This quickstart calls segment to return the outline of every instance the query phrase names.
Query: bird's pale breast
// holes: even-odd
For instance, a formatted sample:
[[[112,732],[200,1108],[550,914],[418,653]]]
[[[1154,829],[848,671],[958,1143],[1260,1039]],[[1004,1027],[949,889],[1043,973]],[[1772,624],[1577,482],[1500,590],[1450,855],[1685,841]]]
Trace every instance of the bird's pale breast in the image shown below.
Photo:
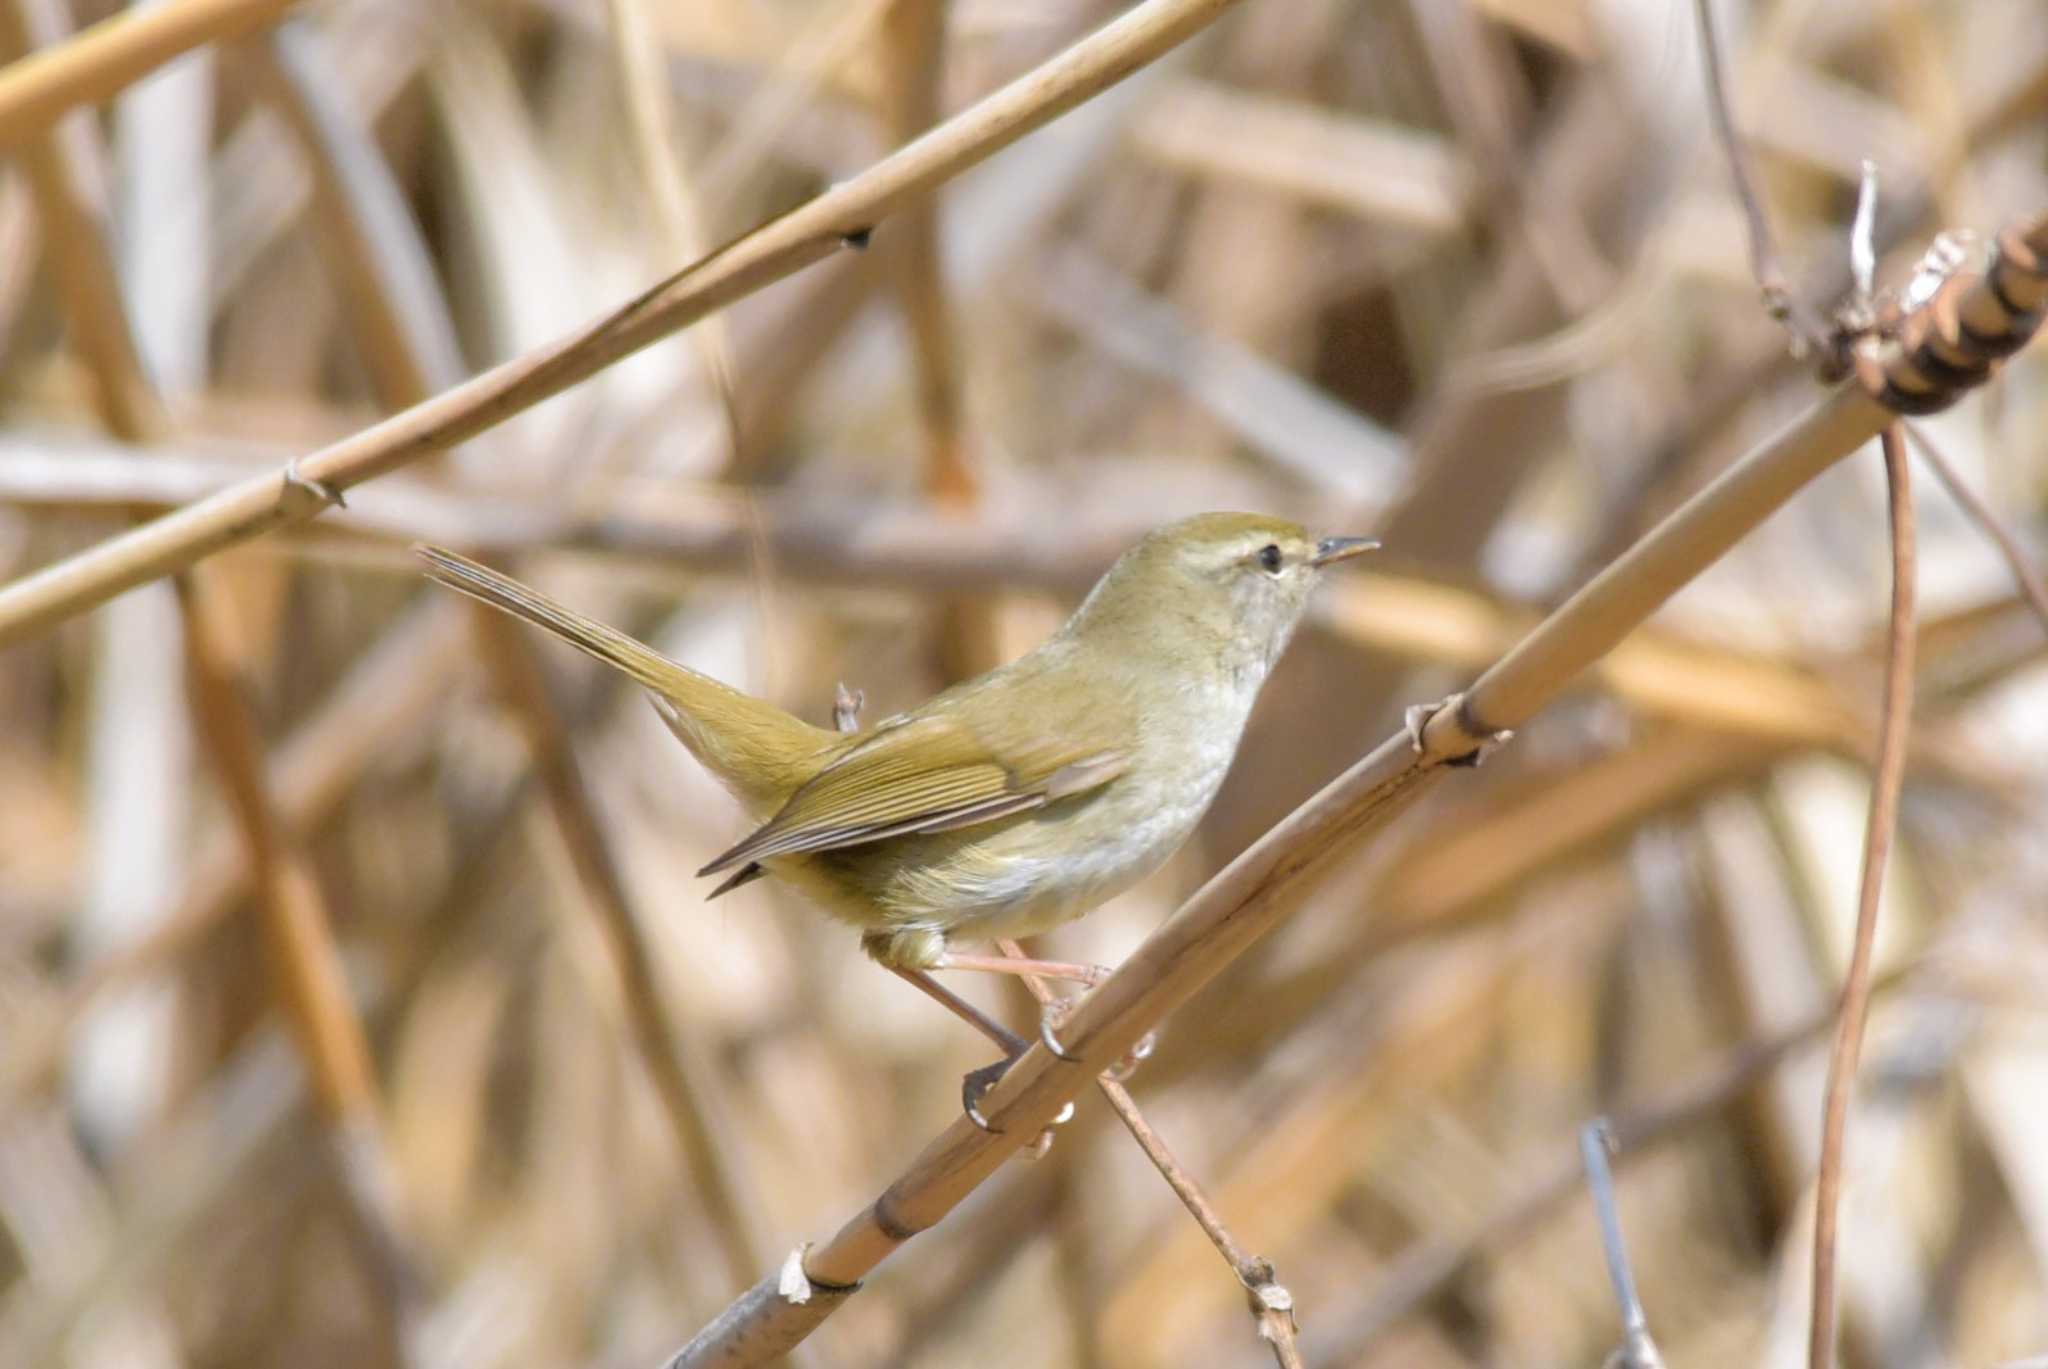
[[[1177,700],[1179,710],[1204,714],[1202,724],[1144,727],[1138,763],[1103,787],[1015,817],[953,831],[903,836],[863,845],[768,862],[776,874],[793,882],[831,913],[872,933],[895,934],[911,961],[937,957],[945,941],[1034,935],[1088,911],[1155,871],[1186,839],[1211,803],[1231,763],[1258,682],[1217,686]]]

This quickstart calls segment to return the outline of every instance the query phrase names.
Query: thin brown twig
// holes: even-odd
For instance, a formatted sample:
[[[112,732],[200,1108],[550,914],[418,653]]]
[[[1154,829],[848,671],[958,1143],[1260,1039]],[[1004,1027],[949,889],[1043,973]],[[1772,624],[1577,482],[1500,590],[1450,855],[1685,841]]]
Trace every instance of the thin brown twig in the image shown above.
[[[1839,1020],[1829,1066],[1815,1203],[1809,1369],[1830,1369],[1835,1353],[1836,1238],[1848,1116],[1871,998],[1871,963],[1885,873],[1896,825],[1911,717],[1915,652],[1915,522],[1905,438],[1895,422],[1881,434],[1890,513],[1892,589],[1883,709],[1865,836],[1854,945],[1840,1002]]]
[[[0,645],[10,644],[131,588],[278,527],[322,514],[349,488],[477,435],[710,313],[845,248],[864,244],[877,223],[964,170],[1115,84],[1206,27],[1238,0],[1147,0],[853,178],[743,236],[563,339],[509,361],[282,469],[261,475],[0,588]]]
[[[1279,1369],[1303,1369],[1299,1340],[1292,1292],[1279,1281],[1274,1265],[1264,1257],[1249,1255],[1239,1246],[1204,1192],[1151,1127],[1121,1084],[1105,1075],[1096,1084],[1127,1129],[1217,1249],[1243,1287],[1258,1336],[1268,1345]]]
[[[1795,356],[1827,355],[1827,331],[1813,311],[1791,291],[1778,257],[1774,235],[1733,116],[1724,61],[1711,0],[1695,0],[1710,118],[1729,163],[1731,179],[1745,217],[1752,272],[1768,314],[1786,328],[1791,337]]]
[[[1291,1291],[1278,1281],[1272,1262],[1245,1252],[1204,1190],[1148,1122],[1120,1081],[1103,1073],[1095,1082],[1116,1115],[1215,1248],[1243,1287],[1259,1336],[1270,1346],[1279,1369],[1302,1369]],[[1057,997],[1047,983],[1038,976],[1026,975],[1021,978],[1042,1009],[1049,1008]],[[1020,960],[1030,958],[1017,941],[1004,939],[997,943],[1003,955]]]
[[[2000,552],[2020,593],[2044,628],[2048,630],[2048,585],[2017,536],[1978,491],[1969,485],[1920,425],[1905,422],[1904,427],[1921,456],[1956,503],[1976,523]]]

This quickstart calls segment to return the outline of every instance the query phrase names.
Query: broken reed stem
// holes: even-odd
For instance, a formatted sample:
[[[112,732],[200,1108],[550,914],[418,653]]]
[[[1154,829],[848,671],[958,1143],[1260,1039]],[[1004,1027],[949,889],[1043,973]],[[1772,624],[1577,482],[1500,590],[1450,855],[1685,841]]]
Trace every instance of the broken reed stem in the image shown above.
[[[1983,497],[1967,483],[1920,425],[1905,423],[1905,429],[1922,458],[1954,500],[1993,543],[2005,561],[2020,594],[2040,622],[2048,630],[2048,587],[2023,544]]]
[[[1833,1364],[1836,1334],[1836,1246],[1847,1124],[1871,997],[1871,965],[1882,891],[1897,819],[1911,717],[1915,659],[1915,522],[1906,449],[1900,423],[1886,427],[1882,439],[1889,507],[1892,578],[1889,635],[1880,733],[1865,833],[1854,944],[1840,1002],[1839,1022],[1829,1063],[1815,1203],[1809,1369],[1828,1369]]]
[[[763,1260],[766,1248],[734,1172],[733,1147],[709,1088],[709,1061],[686,1049],[585,778],[531,645],[516,624],[486,606],[472,605],[469,620],[498,694],[519,721],[548,809],[583,894],[595,913],[618,973],[625,1018],[685,1167],[735,1280],[745,1280]],[[323,237],[351,300],[350,319],[382,398],[395,405],[421,401],[435,386],[453,383],[453,321],[430,275],[403,309],[402,264],[425,256],[395,180],[367,132],[320,88],[325,76],[311,48],[287,46],[295,36],[282,29],[267,43],[251,44],[248,51],[262,87],[296,137],[310,166],[327,231]]]
[[[677,330],[849,245],[860,246],[880,220],[926,195],[947,180],[1128,76],[1211,23],[1237,0],[1145,0],[1072,46],[854,177],[734,241],[573,334],[492,369],[299,461],[295,467],[262,474],[0,588],[0,647],[16,642],[129,589],[283,525],[314,517],[332,505],[329,496],[476,436]]]
[[[275,18],[291,0],[168,0],[158,4],[132,7],[79,32],[0,67],[0,149],[10,149],[46,131],[65,111],[104,101],[175,56],[206,43],[235,37]]]
[[[1209,1197],[1148,1122],[1128,1092],[1119,1081],[1103,1073],[1095,1082],[1116,1115],[1213,1245],[1243,1287],[1259,1335],[1272,1350],[1279,1369],[1302,1369],[1291,1293],[1279,1282],[1271,1261],[1248,1255],[1232,1234]],[[1020,976],[1043,1010],[1054,1002],[1055,995],[1042,978],[1032,975]],[[1002,939],[996,943],[1003,954],[1013,959],[1030,959],[1017,941]]]
[[[1790,290],[1778,256],[1774,235],[1733,115],[1725,62],[1713,13],[1713,0],[1694,0],[1704,67],[1704,80],[1712,126],[1728,160],[1733,187],[1744,213],[1752,272],[1769,315],[1790,332],[1795,354],[1804,356],[1809,349],[1824,351],[1826,330],[1808,308]]]

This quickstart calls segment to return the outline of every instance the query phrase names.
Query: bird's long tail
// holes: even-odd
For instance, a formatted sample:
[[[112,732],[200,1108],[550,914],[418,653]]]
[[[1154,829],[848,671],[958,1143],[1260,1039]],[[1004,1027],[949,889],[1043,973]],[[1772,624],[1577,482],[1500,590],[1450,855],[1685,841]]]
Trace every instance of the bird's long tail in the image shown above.
[[[433,580],[539,627],[634,679],[653,693],[665,721],[697,758],[737,795],[754,806],[777,807],[839,747],[839,736],[805,723],[781,709],[676,662],[631,637],[466,557],[439,547],[417,543],[413,548]]]

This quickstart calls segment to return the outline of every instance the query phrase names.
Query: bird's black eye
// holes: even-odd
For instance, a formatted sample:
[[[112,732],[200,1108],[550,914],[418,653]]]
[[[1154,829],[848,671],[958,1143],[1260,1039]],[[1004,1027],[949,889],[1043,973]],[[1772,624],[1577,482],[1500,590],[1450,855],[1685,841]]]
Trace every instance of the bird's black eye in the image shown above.
[[[1257,558],[1260,566],[1269,573],[1277,575],[1281,570],[1283,561],[1282,552],[1277,544],[1267,544],[1258,551]]]

